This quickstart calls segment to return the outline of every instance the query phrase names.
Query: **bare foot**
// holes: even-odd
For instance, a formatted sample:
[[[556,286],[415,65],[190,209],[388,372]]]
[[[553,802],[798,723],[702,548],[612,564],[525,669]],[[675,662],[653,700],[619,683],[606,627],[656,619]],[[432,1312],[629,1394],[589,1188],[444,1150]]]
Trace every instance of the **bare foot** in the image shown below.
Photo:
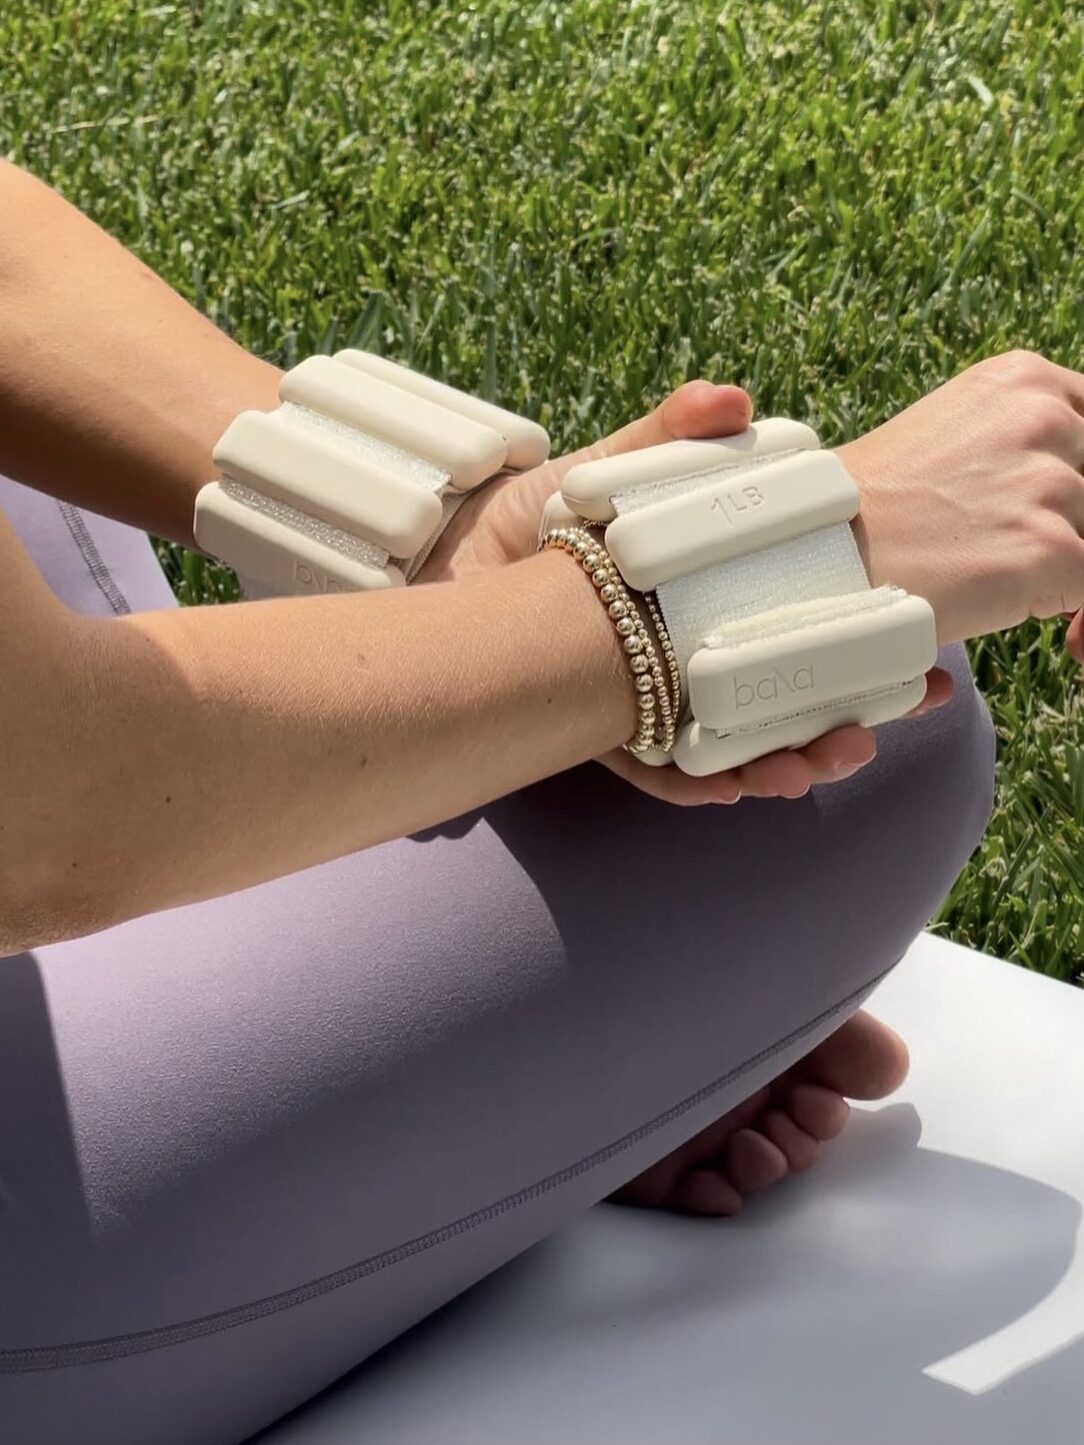
[[[786,1072],[611,1196],[616,1202],[701,1215],[730,1216],[740,1211],[745,1196],[815,1164],[825,1143],[840,1134],[850,1113],[846,1098],[879,1099],[896,1090],[906,1077],[909,1056],[903,1040],[885,1025],[861,1011]]]

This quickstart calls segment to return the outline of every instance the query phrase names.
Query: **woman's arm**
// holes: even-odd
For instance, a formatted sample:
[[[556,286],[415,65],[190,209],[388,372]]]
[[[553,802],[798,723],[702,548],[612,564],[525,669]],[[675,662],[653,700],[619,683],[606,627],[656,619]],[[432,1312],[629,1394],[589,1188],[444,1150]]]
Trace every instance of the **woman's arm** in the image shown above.
[[[547,774],[611,749],[634,731],[632,693],[608,622],[573,563],[555,555],[437,589],[369,597],[316,598],[89,623],[70,615],[51,598],[8,528],[0,527],[0,733],[4,746],[0,840],[0,950],[95,928],[189,899],[222,893],[434,823]],[[0,169],[0,257],[0,467],[31,484],[172,537],[188,539],[195,493],[213,473],[211,447],[238,410],[275,406],[278,374],[231,343],[59,197],[9,166]],[[741,790],[794,795],[873,755],[872,739],[849,728],[796,753],[711,780],[688,780],[675,801],[735,800]],[[708,388],[687,419],[696,435],[741,429],[749,402],[736,388]],[[622,448],[663,440],[672,409],[665,407],[610,442]],[[552,489],[558,474],[552,466],[533,482]]]
[[[10,164],[0,161],[0,471],[29,485],[177,541],[191,544],[194,498],[201,485],[215,476],[209,450],[230,421],[244,408],[271,409],[277,405],[278,371],[237,346],[127,251],[53,191]]]
[[[0,797],[0,953],[250,884],[410,832],[614,747],[634,731],[635,706],[619,647],[589,582],[569,559],[555,554],[447,587],[139,616],[102,624],[79,619],[56,602],[0,515]],[[180,541],[190,541],[194,494],[213,473],[210,448],[239,410],[277,406],[278,373],[232,343],[126,251],[44,185],[0,162],[0,469],[26,483]]]
[[[279,373],[229,340],[119,245],[43,184],[0,161],[0,446],[0,470],[34,486],[181,542],[190,542],[195,494],[214,474],[211,450],[226,425],[242,410],[275,408]],[[840,449],[864,496],[858,533],[871,573],[905,585],[934,602],[945,640],[1007,626],[1026,617],[1079,608],[1083,586],[1080,533],[1084,532],[1084,376],[1029,353],[1019,352],[981,362],[879,429]],[[427,576],[460,576],[459,544],[470,566],[513,559],[532,546],[544,494],[558,483],[553,468],[543,468],[512,486],[489,488],[462,508]]]
[[[74,616],[55,601],[5,522],[0,520],[0,737],[3,741],[0,841],[0,955],[62,936],[88,932],[145,912],[236,889],[433,824],[615,747],[635,731],[633,691],[615,632],[583,571],[569,557],[553,552],[461,582],[415,589],[146,614],[101,623]]]
[[[6,526],[0,525],[0,784],[0,951],[98,927],[181,901],[228,891],[414,830],[613,748],[632,732],[634,709],[616,642],[589,585],[565,557],[527,558],[544,494],[558,483],[551,467],[467,503],[433,568],[449,585],[361,597],[310,598],[93,623],[73,617],[52,598]],[[211,447],[239,409],[275,406],[278,374],[228,341],[116,245],[45,188],[0,164],[0,201],[17,222],[0,233],[0,466],[25,481],[169,536],[188,539],[194,494],[212,472]],[[863,492],[862,543],[873,582],[892,581],[929,597],[946,639],[1079,605],[1084,596],[1081,377],[1021,354],[982,365],[843,453]],[[759,760],[751,769],[802,771],[761,790],[797,793],[839,771],[831,734],[803,752]],[[735,776],[721,774],[681,801],[737,797]]]

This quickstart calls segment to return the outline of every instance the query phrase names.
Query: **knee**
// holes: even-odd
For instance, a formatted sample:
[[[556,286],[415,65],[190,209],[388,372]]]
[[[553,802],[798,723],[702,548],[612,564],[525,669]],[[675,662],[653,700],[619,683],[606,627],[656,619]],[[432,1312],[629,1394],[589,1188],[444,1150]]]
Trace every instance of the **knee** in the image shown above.
[[[947,890],[981,840],[991,817],[994,799],[995,736],[988,709],[975,686],[963,645],[944,649],[938,662],[953,675],[955,690],[950,704],[920,719],[905,719],[885,731],[881,748],[886,770],[896,791],[896,810],[914,814],[914,837],[923,855],[937,861],[944,874],[943,893]]]
[[[950,719],[954,747],[958,750],[959,763],[962,780],[959,803],[963,836],[969,855],[980,842],[988,826],[994,808],[996,742],[993,724],[987,705],[977,690],[961,644],[958,650],[963,659],[957,684],[963,694],[963,705],[958,716]]]
[[[864,955],[879,968],[890,966],[936,913],[985,832],[993,804],[994,736],[989,714],[974,685],[962,646],[945,650],[939,662],[954,675],[955,693],[949,705],[918,719],[904,719],[879,731],[876,763],[846,782],[818,789],[816,841],[821,857],[820,887],[831,887],[832,902],[822,893],[820,909],[848,912],[855,956]]]

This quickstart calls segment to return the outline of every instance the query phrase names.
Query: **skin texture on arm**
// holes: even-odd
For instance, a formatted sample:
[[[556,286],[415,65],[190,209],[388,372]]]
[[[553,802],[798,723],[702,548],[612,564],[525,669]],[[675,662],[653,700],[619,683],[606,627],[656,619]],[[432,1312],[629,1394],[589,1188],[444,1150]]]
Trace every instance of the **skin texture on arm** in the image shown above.
[[[0,729],[4,744],[4,816],[0,838],[0,950],[88,931],[184,901],[223,893],[433,824],[546,775],[610,751],[634,731],[634,696],[613,629],[575,563],[554,553],[434,586],[373,596],[316,597],[87,623],[57,605],[6,526],[0,530]],[[276,406],[278,373],[235,346],[101,232],[47,189],[9,167],[0,171],[6,213],[18,218],[0,237],[0,466],[23,481],[166,535],[187,540],[195,493],[212,472],[211,447],[238,410]],[[708,388],[710,403],[685,418],[708,433],[740,429],[748,419],[748,400],[736,387]],[[784,764],[786,790],[805,792],[811,781],[836,775],[838,743],[830,739]],[[627,428],[613,444],[627,448],[666,439],[683,420],[681,404]],[[693,802],[738,797],[739,780],[727,775],[699,785]],[[844,729],[844,757],[860,762],[873,755],[867,734]],[[753,767],[747,780],[772,792],[770,773]]]
[[[0,705],[4,812],[0,841],[0,954],[200,897],[221,894],[431,825],[614,747],[635,730],[635,706],[620,645],[589,581],[572,560],[554,552],[454,585],[137,615],[103,623],[75,617],[54,600],[5,523],[0,523]]]
[[[1084,375],[1034,353],[1014,350],[973,365],[874,430],[835,449],[860,490],[861,511],[852,526],[872,586],[892,583],[928,600],[936,611],[939,640],[944,644],[1010,628],[1030,617],[1080,614],[1084,588]],[[560,482],[550,465],[520,480],[491,486],[455,519],[427,565],[429,575],[456,576],[522,556],[532,547],[541,505]],[[680,389],[657,410],[664,418],[668,407],[710,405],[710,384],[698,381]],[[621,449],[623,432],[560,464]],[[1075,615],[1067,639],[1074,656],[1084,662],[1081,615]],[[692,426],[681,435],[711,435]]]
[[[610,624],[570,558],[532,555],[540,508],[571,458],[487,489],[464,505],[426,572],[435,586],[368,596],[310,598],[92,622],[73,617],[52,598],[6,526],[0,528],[0,731],[4,743],[0,867],[0,951],[89,930],[172,904],[231,891],[443,820],[541,777],[607,752],[630,781],[679,802],[733,801],[744,792],[795,796],[872,758],[872,735],[852,728],[706,781],[645,768],[613,749],[633,732],[632,692]],[[0,167],[0,237],[0,466],[20,480],[167,536],[188,540],[195,492],[211,476],[213,443],[238,410],[276,405],[278,373],[233,344],[64,201],[11,167]],[[946,640],[1013,622],[1051,599],[1075,608],[1084,597],[1084,547],[1078,534],[1083,424],[1071,396],[1077,375],[1027,356],[948,383],[932,426],[927,401],[846,451],[863,496],[865,554],[873,583],[890,581],[929,597]],[[742,429],[749,402],[736,388],[695,383],[588,455]],[[936,448],[966,411],[974,442],[962,457]],[[923,438],[928,466],[913,465],[912,435]]]
[[[633,690],[615,631],[580,567],[561,553],[531,555],[418,588],[183,610],[92,623],[71,614],[53,598],[7,526],[0,524],[0,673],[9,683],[0,693],[4,814],[0,829],[0,951],[84,932],[173,904],[223,893],[439,822],[548,774],[612,751],[634,728]],[[843,777],[873,756],[872,736],[849,727],[819,739],[800,753],[779,754],[707,780],[674,775],[674,802],[733,802],[743,793],[801,795],[813,782]],[[608,442],[625,448],[661,439],[660,428],[696,424],[680,395]],[[736,389],[708,387],[706,418],[719,425]]]
[[[235,345],[136,258],[52,190],[9,163],[0,163],[0,471],[26,484],[176,541],[190,544],[195,494],[214,474],[208,447],[243,408],[277,406],[278,371]]]

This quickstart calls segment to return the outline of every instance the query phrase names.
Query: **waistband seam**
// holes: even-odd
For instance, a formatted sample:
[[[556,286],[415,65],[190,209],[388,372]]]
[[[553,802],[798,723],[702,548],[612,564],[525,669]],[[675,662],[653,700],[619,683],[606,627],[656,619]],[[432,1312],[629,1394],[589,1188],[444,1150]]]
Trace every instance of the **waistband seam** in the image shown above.
[[[57,506],[75,544],[82,556],[92,579],[116,617],[131,615],[132,608],[101,556],[80,510],[67,502],[58,501]]]

